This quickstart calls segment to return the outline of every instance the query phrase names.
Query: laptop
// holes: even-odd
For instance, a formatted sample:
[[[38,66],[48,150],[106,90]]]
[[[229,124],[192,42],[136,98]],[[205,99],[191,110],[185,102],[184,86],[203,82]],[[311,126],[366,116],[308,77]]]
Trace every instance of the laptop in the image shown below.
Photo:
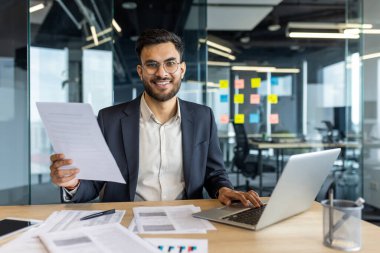
[[[263,207],[255,208],[244,207],[242,204],[238,203],[228,206],[221,207],[199,212],[193,214],[193,217],[205,219],[253,230],[259,230],[273,224],[300,213],[310,208],[324,181],[330,172],[335,161],[340,153],[341,148],[328,150],[295,155],[290,157],[278,182],[268,202]]]

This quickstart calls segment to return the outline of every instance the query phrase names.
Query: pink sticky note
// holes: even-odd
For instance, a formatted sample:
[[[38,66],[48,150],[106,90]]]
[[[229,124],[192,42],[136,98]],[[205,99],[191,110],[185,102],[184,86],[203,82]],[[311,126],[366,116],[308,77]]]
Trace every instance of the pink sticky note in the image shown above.
[[[244,79],[238,79],[234,80],[234,83],[235,89],[244,89]]]
[[[258,94],[251,94],[250,97],[250,103],[253,104],[260,104],[260,95]]]
[[[279,122],[279,115],[277,114],[271,114],[269,120],[271,125],[272,124],[278,124]]]
[[[221,115],[220,119],[220,123],[223,124],[228,124],[229,122],[229,116],[224,114],[225,115]]]

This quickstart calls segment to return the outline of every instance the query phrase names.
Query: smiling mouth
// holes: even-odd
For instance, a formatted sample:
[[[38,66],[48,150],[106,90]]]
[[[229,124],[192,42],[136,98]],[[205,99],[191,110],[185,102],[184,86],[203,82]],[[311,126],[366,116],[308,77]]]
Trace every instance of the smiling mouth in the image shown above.
[[[159,80],[151,82],[156,86],[160,88],[166,88],[170,83],[171,85],[171,81],[169,80]]]

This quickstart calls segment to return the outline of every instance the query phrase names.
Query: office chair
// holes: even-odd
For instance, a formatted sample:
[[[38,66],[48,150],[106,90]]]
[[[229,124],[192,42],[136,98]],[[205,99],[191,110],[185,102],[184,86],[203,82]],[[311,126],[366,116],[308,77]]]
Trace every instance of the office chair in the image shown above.
[[[233,156],[231,171],[237,174],[237,186],[234,188],[241,189],[247,191],[253,189],[250,185],[248,178],[255,179],[258,174],[258,160],[257,156],[250,154],[250,150],[249,146],[248,139],[245,129],[244,124],[238,124],[232,123],[235,131],[235,137],[236,145],[234,148],[234,158]],[[240,173],[247,178],[246,180],[246,184],[242,186],[239,183],[239,177]],[[263,167],[263,171],[275,171],[274,167],[265,164]],[[236,170],[233,169],[236,167]]]

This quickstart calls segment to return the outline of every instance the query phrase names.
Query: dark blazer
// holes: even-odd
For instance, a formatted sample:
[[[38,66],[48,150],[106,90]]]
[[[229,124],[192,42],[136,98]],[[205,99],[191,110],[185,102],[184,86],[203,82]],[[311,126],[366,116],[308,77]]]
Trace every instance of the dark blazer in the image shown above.
[[[102,109],[99,113],[98,118],[98,122],[105,139],[118,165],[123,176],[127,183],[123,184],[110,182],[82,180],[78,189],[72,200],[74,202],[86,202],[95,199],[99,194],[104,186],[104,191],[100,200],[105,202],[126,201],[133,201],[135,196],[139,170],[139,131],[140,105],[141,95],[139,97],[129,102]],[[203,198],[203,188],[204,186],[211,197],[215,197],[218,189],[224,186],[232,188],[225,169],[217,135],[217,128],[212,111],[209,107],[181,100],[179,100],[181,113],[182,146],[183,156],[183,166],[185,185],[185,198],[190,199],[196,199]]]

